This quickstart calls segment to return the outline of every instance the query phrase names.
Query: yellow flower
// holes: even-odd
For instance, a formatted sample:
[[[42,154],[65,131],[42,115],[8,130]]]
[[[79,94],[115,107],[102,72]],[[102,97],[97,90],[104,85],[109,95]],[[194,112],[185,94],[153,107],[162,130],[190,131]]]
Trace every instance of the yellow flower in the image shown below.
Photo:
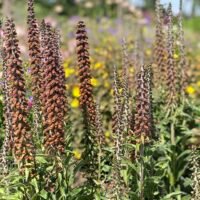
[[[98,62],[94,65],[94,69],[98,69],[102,67],[104,65],[102,63]]]
[[[72,75],[73,73],[74,75],[75,70],[71,68],[65,68],[65,76],[66,78]]]
[[[108,73],[104,72],[102,78],[104,78],[104,79],[108,77]]]
[[[0,101],[3,101],[3,95],[0,95]]]
[[[112,95],[114,94],[114,90],[112,88],[110,91],[111,96]]]
[[[99,81],[97,79],[93,78],[91,80],[91,85],[94,86],[94,87],[99,85]]]
[[[123,90],[121,87],[119,90],[120,95],[121,93],[122,95]]]
[[[65,84],[66,90],[70,89],[69,88],[69,85],[67,84]]]
[[[147,48],[146,53],[149,57],[151,55],[151,51],[152,50],[148,49]]]
[[[193,94],[195,93],[195,88],[191,86],[187,86],[189,87],[186,87],[186,91],[187,93],[192,95]]]
[[[107,88],[111,87],[110,86],[109,82],[107,81],[104,82],[104,87]]]
[[[131,72],[129,73],[133,73],[134,71],[134,67],[132,66],[129,71]]]
[[[80,88],[78,86],[74,86],[72,90],[72,95],[75,97],[80,97]]]
[[[74,149],[76,150],[73,150],[74,158],[76,158],[78,160],[82,159],[81,158],[81,153],[78,149]]]
[[[111,135],[109,131],[106,131],[105,133],[105,137],[108,138],[110,138],[110,134]]]
[[[79,100],[78,99],[74,99],[70,102],[72,103],[70,104],[72,108],[78,108],[79,106]]]
[[[69,64],[68,62],[64,62],[63,66],[64,68],[68,68]]]
[[[200,88],[200,81],[198,81],[197,83],[197,87],[198,85]]]
[[[174,59],[178,59],[179,57],[179,55],[175,53],[174,56],[173,54]]]
[[[147,27],[143,26],[143,33],[147,33]]]

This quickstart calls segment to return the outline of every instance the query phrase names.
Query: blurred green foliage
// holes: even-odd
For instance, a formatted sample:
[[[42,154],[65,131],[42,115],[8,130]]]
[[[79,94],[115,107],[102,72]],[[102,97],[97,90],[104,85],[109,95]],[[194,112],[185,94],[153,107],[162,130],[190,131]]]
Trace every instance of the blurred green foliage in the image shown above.
[[[61,15],[65,15],[69,16],[73,15],[92,16],[92,17],[99,16],[107,16],[112,17],[116,16],[117,12],[117,5],[115,4],[107,4],[107,2],[106,0],[96,1],[83,1],[79,2],[74,0],[36,0],[36,3],[41,5],[43,7],[56,10],[56,8],[58,9],[57,12]]]
[[[200,17],[194,17],[192,18],[187,19],[184,21],[184,25],[185,27],[197,32],[200,32],[200,22],[199,24],[200,20]]]

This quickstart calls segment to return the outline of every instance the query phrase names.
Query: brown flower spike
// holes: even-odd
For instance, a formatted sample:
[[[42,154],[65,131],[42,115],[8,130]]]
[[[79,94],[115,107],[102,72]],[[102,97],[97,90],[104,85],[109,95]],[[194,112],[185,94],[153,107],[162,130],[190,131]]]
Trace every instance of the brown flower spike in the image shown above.
[[[188,68],[188,63],[186,58],[185,45],[184,35],[183,24],[182,4],[182,0],[180,0],[180,7],[178,19],[178,34],[179,38],[178,38],[180,43],[179,45],[180,59],[179,64],[180,72],[180,76],[179,74],[180,81],[179,88],[180,92],[182,95],[183,97],[185,94],[185,89],[187,85],[188,81],[188,76],[187,72]]]
[[[80,100],[80,104],[82,109],[85,114],[88,121],[93,127],[96,127],[96,106],[94,102],[92,93],[91,76],[90,64],[88,48],[88,39],[85,25],[83,21],[79,21],[81,22],[78,22],[77,30],[76,34],[77,48],[78,64],[79,68],[80,88],[80,94],[81,92]]]
[[[163,20],[164,22],[163,16],[162,7],[160,3],[160,0],[157,0],[156,3],[156,21],[157,19],[156,26],[156,31],[155,40],[156,38],[155,45],[155,59],[154,64],[155,62],[157,71],[156,69],[157,74],[156,78],[160,80],[160,82],[161,82],[165,81],[166,77],[166,73],[165,66],[166,68],[165,55],[165,37],[163,27]]]
[[[168,90],[167,93],[167,104],[172,108],[175,103],[176,105],[177,99],[177,79],[175,67],[174,58],[174,40],[173,33],[172,14],[172,9],[171,4],[169,4],[168,11],[168,29],[167,46],[167,78],[166,82]]]
[[[85,164],[84,168],[86,169],[87,177],[88,181],[91,181],[95,185],[95,180],[99,179],[98,174],[96,170],[99,165],[97,157],[100,159],[101,138],[102,130],[98,130],[100,117],[95,103],[93,98],[91,80],[91,75],[89,55],[88,48],[88,39],[84,22],[80,21],[78,23],[76,35],[77,47],[77,51],[78,65],[79,69],[78,71],[79,75],[80,87],[80,104],[82,111],[83,115],[84,131],[83,142],[85,145],[85,150],[83,156],[84,161],[85,159]]]
[[[29,49],[29,53],[31,64],[32,85],[32,89],[34,100],[35,102],[33,103],[38,104],[39,102],[40,93],[41,81],[41,75],[40,71],[41,67],[41,61],[40,42],[40,37],[38,25],[35,17],[34,8],[33,6],[34,0],[28,0],[28,21],[27,19],[28,27],[28,39]]]
[[[43,43],[45,48],[43,48],[42,54],[43,58],[42,69],[42,111],[43,117],[44,139],[44,144],[46,151],[50,154],[55,154],[56,152],[63,153],[65,149],[64,142],[64,120],[66,112],[66,102],[65,89],[64,78],[63,74],[64,74],[62,67],[60,64],[60,59],[58,56],[59,50],[57,38],[50,25],[46,23],[45,28],[45,32],[44,39]]]
[[[8,86],[9,88],[10,105],[12,120],[12,127],[14,144],[13,147],[13,151],[16,161],[23,165],[26,163],[33,163],[34,159],[35,150],[34,152],[34,146],[32,142],[32,137],[30,133],[30,129],[27,120],[28,113],[27,112],[27,102],[25,96],[25,84],[23,76],[22,62],[20,58],[20,50],[18,46],[17,34],[16,32],[14,23],[12,19],[7,19],[5,24],[4,35],[5,58],[4,59],[5,66],[7,69],[7,73],[9,84]]]
[[[134,123],[134,133],[136,137],[136,139],[144,138],[148,142],[149,137],[151,137],[153,128],[153,122],[152,103],[152,93],[151,95],[152,87],[151,89],[152,85],[151,83],[152,79],[152,73],[151,68],[150,66],[145,68],[142,65],[141,70],[137,75],[137,79],[136,98],[136,107]]]

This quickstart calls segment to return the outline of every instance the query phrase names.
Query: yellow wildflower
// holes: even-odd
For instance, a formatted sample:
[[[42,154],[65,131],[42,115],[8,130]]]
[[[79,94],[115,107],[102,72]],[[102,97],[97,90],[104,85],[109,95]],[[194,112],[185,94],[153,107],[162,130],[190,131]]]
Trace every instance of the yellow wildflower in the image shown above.
[[[112,88],[110,91],[111,96],[112,95],[114,94],[114,90]]]
[[[73,73],[74,75],[75,70],[71,68],[65,68],[65,76],[66,78],[72,75]]]
[[[105,137],[108,138],[110,138],[110,134],[111,135],[109,131],[106,131],[105,133]]]
[[[129,71],[131,72],[129,73],[133,73],[134,71],[134,67],[131,67]]]
[[[69,85],[67,84],[65,84],[66,89],[68,90],[69,89]]]
[[[142,28],[143,32],[143,33],[147,33],[147,27],[143,26],[143,30]]]
[[[151,51],[152,50],[148,49],[147,48],[146,53],[149,57],[151,55]]]
[[[73,150],[74,158],[76,158],[78,160],[82,159],[81,158],[81,153],[78,149],[74,149],[76,150]]]
[[[68,68],[69,64],[68,62],[64,62],[63,66],[64,68]]]
[[[103,63],[99,62],[97,62],[96,64],[95,62],[94,69],[98,69],[102,67],[103,65]]]
[[[200,81],[198,81],[197,83],[197,87],[198,85],[200,88]]]
[[[122,94],[123,90],[121,87],[119,90],[119,94]]]
[[[109,82],[107,81],[104,82],[104,87],[107,88],[111,87],[110,86]]]
[[[72,103],[70,104],[72,108],[78,108],[79,106],[79,100],[78,99],[74,99],[70,102]]]
[[[91,80],[91,85],[94,86],[94,87],[99,85],[99,81],[97,79],[93,78]]]
[[[106,79],[108,77],[108,73],[106,72],[104,72],[102,76],[103,79]]]
[[[189,87],[186,87],[186,91],[187,93],[192,95],[193,94],[195,93],[195,88],[191,86],[187,86]]]
[[[179,55],[175,53],[174,56],[173,54],[174,59],[178,59],[179,57]]]
[[[80,97],[80,88],[78,86],[74,86],[72,90],[72,95],[75,97]]]

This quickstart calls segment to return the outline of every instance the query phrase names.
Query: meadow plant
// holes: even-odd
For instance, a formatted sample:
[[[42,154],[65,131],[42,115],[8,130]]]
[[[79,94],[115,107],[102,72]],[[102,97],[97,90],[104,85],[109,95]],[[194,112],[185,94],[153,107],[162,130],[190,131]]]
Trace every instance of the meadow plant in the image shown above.
[[[80,86],[80,105],[83,117],[84,132],[83,141],[85,149],[83,155],[83,159],[85,163],[83,169],[85,168],[85,172],[86,174],[87,180],[91,183],[92,191],[96,191],[97,188],[99,188],[99,183],[100,171],[98,171],[101,164],[99,159],[101,155],[99,154],[101,151],[100,147],[101,143],[101,139],[102,129],[98,130],[100,120],[100,116],[97,116],[97,109],[96,104],[93,97],[93,91],[91,83],[91,78],[90,58],[88,48],[89,50],[88,38],[84,21],[79,21],[77,26],[76,37],[76,46],[78,65],[78,71]]]
[[[167,86],[167,104],[169,108],[169,105],[172,110],[173,110],[177,101],[177,76],[175,67],[174,56],[174,45],[173,26],[173,21],[172,8],[170,3],[167,11],[168,19],[168,27],[167,46],[167,70],[166,68],[167,74],[167,78],[166,82]]]
[[[112,117],[112,131],[114,139],[114,145],[113,164],[113,169],[112,176],[113,182],[112,184],[113,188],[112,195],[115,197],[112,197],[118,199],[121,197],[119,196],[124,196],[124,182],[120,172],[122,168],[122,158],[124,153],[123,150],[124,135],[123,131],[124,120],[122,120],[123,116],[123,112],[122,103],[123,105],[122,98],[122,94],[120,93],[120,89],[122,93],[121,86],[116,66],[114,66],[113,75],[113,81],[114,101],[114,109]]]
[[[134,130],[134,134],[137,140],[138,139],[142,139],[141,142],[144,143],[146,139],[147,143],[152,134],[152,121],[153,123],[152,114],[153,116],[152,109],[152,75],[151,68],[149,65],[148,67],[142,66],[140,71],[137,75],[137,79],[136,98],[136,104],[135,115],[134,124],[135,122]]]
[[[38,106],[40,97],[41,77],[41,71],[40,73],[41,65],[41,58],[40,37],[39,39],[40,36],[38,24],[36,20],[35,15],[33,4],[34,4],[34,0],[29,0],[28,3],[28,18],[27,22],[28,26],[28,38],[30,62],[31,66],[32,83],[32,91],[34,98],[34,104]]]
[[[11,113],[10,104],[9,89],[8,84],[8,80],[7,69],[4,62],[3,63],[3,79],[4,79],[3,83],[4,101],[4,106],[5,128],[5,136],[2,148],[2,155],[1,159],[2,159],[1,163],[3,167],[3,173],[8,173],[8,162],[7,157],[11,151],[13,141],[12,136],[12,129],[11,131],[12,126]],[[2,49],[2,60],[5,55],[4,54],[4,49]]]
[[[199,200],[200,198],[200,171],[199,169],[200,165],[199,161],[199,157],[198,153],[199,155],[198,149],[194,146],[193,145],[192,152],[191,161],[193,173],[192,175],[193,179],[192,190],[192,196],[191,200]]]
[[[136,83],[136,92],[135,103],[136,105],[134,118],[133,143],[137,145],[139,145],[139,149],[136,148],[133,153],[132,158],[133,160],[137,159],[140,163],[139,182],[139,193],[140,199],[144,199],[144,181],[145,177],[144,170],[144,163],[143,159],[144,155],[145,144],[149,143],[153,133],[152,134],[153,128],[153,122],[152,101],[152,71],[151,66],[141,66],[141,70],[137,73],[136,78],[137,82]]]
[[[38,137],[38,139],[41,135],[41,122],[40,124],[41,114],[40,93],[41,83],[41,57],[40,38],[40,34],[38,25],[37,21],[35,17],[34,6],[34,0],[29,0],[28,3],[28,17],[27,21],[28,27],[28,44],[29,50],[30,64],[32,81],[31,90],[32,88],[33,102],[33,106],[34,111],[33,113],[34,115],[33,120],[34,118],[35,133]]]
[[[17,36],[14,23],[12,19],[7,19],[5,23],[4,34],[4,41],[5,53],[4,62],[7,69],[8,84],[9,90],[10,103],[7,105],[10,105],[12,121],[12,132],[13,144],[12,151],[17,162],[20,168],[26,166],[26,164],[34,164],[35,154],[35,148],[32,141],[32,136],[30,132],[30,128],[27,119],[28,115],[27,110],[27,102],[25,96],[25,84],[23,76],[22,62],[20,58],[20,50],[18,46],[18,41],[16,37]]]
[[[2,46],[1,51],[1,57],[3,69],[3,86],[4,104],[4,116],[5,120],[4,124],[5,128],[5,136],[2,147],[1,161],[0,163],[2,166],[3,170],[3,174],[7,174],[9,169],[7,156],[8,156],[11,151],[13,139],[12,138],[12,134],[11,130],[12,126],[11,114],[10,105],[10,99],[9,95],[8,80],[7,69],[4,62],[5,53],[4,52],[5,50]],[[1,46],[2,44],[2,37],[1,39]],[[1,28],[1,32],[2,30],[2,25]]]
[[[166,52],[165,43],[164,24],[164,19],[162,5],[160,4],[160,0],[157,0],[156,3],[156,10],[155,8],[156,14],[156,30],[155,41],[154,58],[155,68],[154,72],[155,71],[154,75],[155,77],[158,82],[163,84],[163,80],[164,82],[166,79],[166,61],[165,56]]]
[[[123,39],[122,50],[122,99],[122,109],[121,107],[122,113],[123,118],[122,116],[123,130],[126,134],[127,133],[129,129],[130,117],[130,97],[129,80],[129,71],[130,65],[129,56],[127,50],[127,43],[125,39]]]
[[[54,32],[49,24],[46,24],[45,30],[44,43],[46,47],[43,49],[42,56],[44,56],[42,68],[42,98],[42,113],[43,117],[44,139],[44,145],[47,153],[54,155],[58,153],[64,153],[65,149],[64,132],[64,122],[66,111],[66,97],[65,92],[66,88],[65,87],[62,66],[60,65],[58,49],[56,45],[58,42]]]
[[[83,21],[81,21],[78,23],[76,35],[77,47],[78,64],[79,68],[80,88],[80,92],[81,94],[80,99],[80,103],[81,107],[83,110],[84,116],[88,123],[87,127],[88,129],[90,125],[91,126],[95,127],[96,125],[96,115],[95,104],[93,98],[92,92],[91,77],[90,62],[89,58],[88,45],[88,39],[85,25]]]
[[[186,59],[185,44],[184,36],[183,25],[183,17],[182,4],[182,0],[180,0],[180,7],[178,19],[178,30],[179,50],[180,56],[179,63],[180,73],[179,77],[180,81],[179,88],[181,95],[183,96],[185,95],[186,87],[188,83],[188,76],[187,71],[188,67],[188,63]]]

